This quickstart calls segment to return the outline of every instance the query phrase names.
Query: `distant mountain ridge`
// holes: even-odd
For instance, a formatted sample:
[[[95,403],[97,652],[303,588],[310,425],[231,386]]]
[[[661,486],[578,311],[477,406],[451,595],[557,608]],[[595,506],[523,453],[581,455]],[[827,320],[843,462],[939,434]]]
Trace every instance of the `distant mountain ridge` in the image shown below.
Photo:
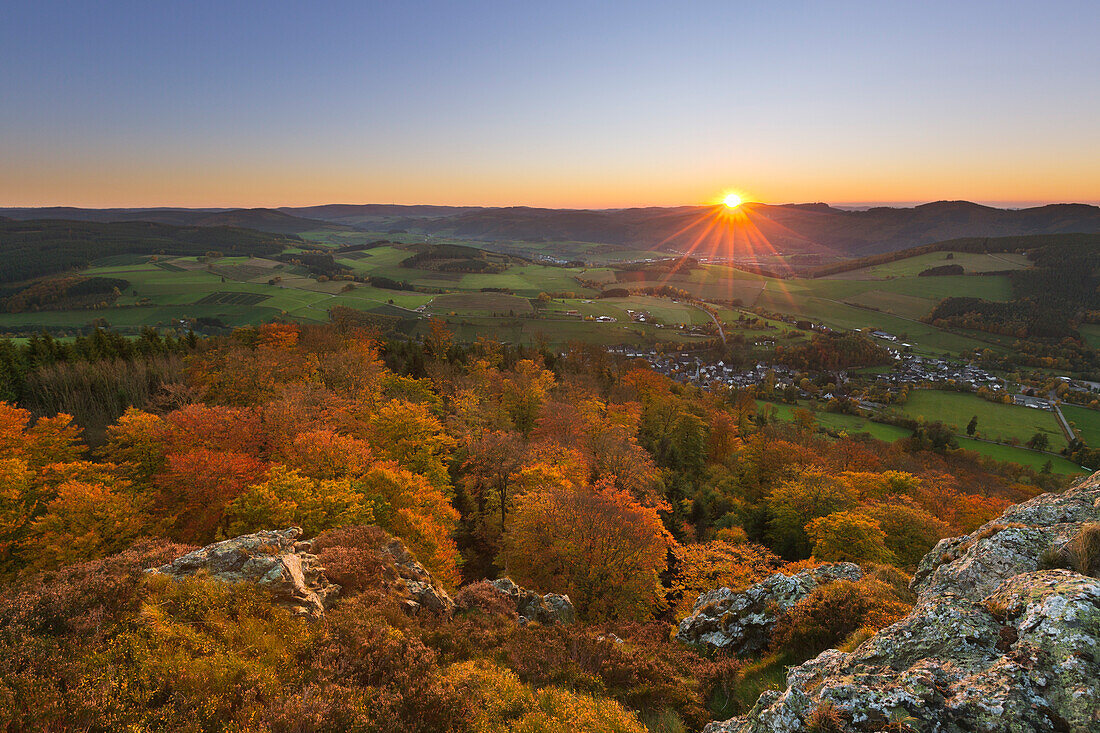
[[[406,231],[483,240],[557,240],[598,242],[641,249],[688,250],[715,218],[723,223],[708,230],[710,239],[725,227],[732,242],[765,240],[776,250],[786,252],[819,252],[851,257],[886,252],[944,240],[968,237],[988,237],[1100,232],[1100,207],[1083,204],[1055,204],[1025,209],[1002,209],[961,201],[940,201],[909,208],[878,207],[865,210],[844,210],[821,203],[775,205],[752,203],[742,205],[728,221],[721,218],[725,208],[709,206],[658,207],[600,210],[511,207],[499,208],[355,205],[282,210],[290,213],[363,226],[371,222]]]
[[[352,231],[351,227],[332,222],[298,217],[279,210],[263,208],[243,209],[198,209],[176,208],[146,209],[87,209],[67,207],[0,209],[6,217],[16,220],[61,220],[103,223],[130,222],[148,222],[178,226],[216,227],[223,226],[251,229],[268,233],[287,234],[297,234],[307,231],[325,230],[334,231]]]
[[[235,226],[282,234],[296,234],[306,231],[398,231],[488,241],[585,241],[638,249],[690,252],[703,240],[722,240],[723,248],[743,244],[786,253],[814,251],[849,258],[887,252],[950,239],[1100,232],[1100,207],[1084,204],[1057,204],[1021,209],[1000,209],[964,201],[939,201],[909,208],[877,207],[864,210],[841,209],[822,203],[774,204],[746,203],[733,213],[720,206],[655,207],[595,210],[524,207],[466,207],[378,204],[339,204],[271,209],[84,209],[61,207],[34,209],[0,209],[0,216],[16,219],[62,219],[86,221],[144,221],[187,226]]]

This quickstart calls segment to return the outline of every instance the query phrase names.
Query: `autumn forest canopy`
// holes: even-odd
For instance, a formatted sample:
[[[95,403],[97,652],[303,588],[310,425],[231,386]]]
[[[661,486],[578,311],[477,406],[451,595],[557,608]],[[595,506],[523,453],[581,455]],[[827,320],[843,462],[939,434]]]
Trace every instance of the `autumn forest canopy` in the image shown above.
[[[52,389],[9,383],[0,418],[0,721],[10,729],[49,729],[525,731],[691,730],[746,709],[776,671],[904,616],[911,604],[906,577],[939,538],[972,531],[1013,503],[1063,485],[1065,478],[986,458],[927,439],[934,426],[889,444],[858,434],[820,432],[813,413],[799,409],[790,423],[758,408],[754,387],[704,390],[659,375],[644,363],[578,342],[563,351],[505,345],[489,340],[460,344],[441,321],[421,340],[388,340],[350,320],[321,326],[270,324],[211,338],[164,339],[152,331],[135,341],[100,334],[66,345],[43,339],[4,357]],[[255,531],[299,526],[344,592],[321,621],[292,617],[256,587],[201,578],[176,583],[142,573],[199,546]],[[708,652],[673,640],[671,630],[702,593],[721,586],[742,589],[777,571],[792,573],[836,560],[861,564],[865,579],[812,596],[776,633],[765,656],[753,661]],[[398,538],[457,600],[451,616],[409,615],[384,591],[378,548],[388,536]],[[520,624],[484,582],[504,576],[539,593],[567,594],[577,610],[576,624]],[[13,402],[31,392],[54,401],[25,410]],[[100,424],[89,433],[65,408]]]

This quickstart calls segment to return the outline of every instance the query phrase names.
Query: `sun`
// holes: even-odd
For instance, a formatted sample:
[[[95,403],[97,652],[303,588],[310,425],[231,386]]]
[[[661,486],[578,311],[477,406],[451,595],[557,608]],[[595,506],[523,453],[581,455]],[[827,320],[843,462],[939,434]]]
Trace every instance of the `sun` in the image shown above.
[[[742,204],[742,197],[735,193],[729,193],[724,197],[723,202],[727,208],[736,208]]]

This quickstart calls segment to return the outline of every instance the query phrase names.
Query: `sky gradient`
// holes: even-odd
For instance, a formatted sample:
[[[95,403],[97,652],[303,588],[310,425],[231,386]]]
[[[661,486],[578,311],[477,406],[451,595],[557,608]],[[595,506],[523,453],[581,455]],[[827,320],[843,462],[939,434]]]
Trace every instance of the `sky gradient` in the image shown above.
[[[918,202],[953,198],[1014,205],[1055,201],[1100,203],[1100,2],[737,2],[396,2],[67,2],[7,0],[0,19],[0,206],[266,206],[335,203],[412,203],[603,208],[716,202],[729,189],[762,202]]]

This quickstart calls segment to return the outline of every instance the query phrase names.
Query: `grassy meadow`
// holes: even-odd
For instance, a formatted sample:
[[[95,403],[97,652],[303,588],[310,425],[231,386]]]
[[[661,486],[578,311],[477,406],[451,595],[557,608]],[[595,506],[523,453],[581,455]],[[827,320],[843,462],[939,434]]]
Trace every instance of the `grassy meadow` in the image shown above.
[[[960,448],[1000,461],[1014,462],[1040,471],[1049,461],[1053,473],[1076,475],[1090,473],[1062,456],[1031,450],[1023,447],[1000,444],[965,437],[965,421],[957,432],[956,439]],[[820,427],[849,434],[868,433],[876,439],[889,442],[912,435],[910,431],[901,427],[874,422],[865,418],[846,414],[815,411],[814,416]],[[809,408],[809,404],[794,405],[757,401],[758,409],[766,406],[776,410],[777,417],[784,421],[793,421],[793,411],[798,407]],[[936,395],[953,395],[957,393],[937,392]]]
[[[912,390],[907,402],[899,407],[901,412],[909,417],[938,420],[954,427],[956,433],[962,433],[973,415],[978,417],[976,436],[994,440],[1008,440],[1014,437],[1024,443],[1038,431],[1047,435],[1051,449],[1060,450],[1068,444],[1052,411],[995,403],[984,400],[971,393],[930,390]]]
[[[1076,405],[1062,404],[1060,408],[1065,418],[1089,446],[1095,447],[1100,446],[1100,410],[1095,410]]]

